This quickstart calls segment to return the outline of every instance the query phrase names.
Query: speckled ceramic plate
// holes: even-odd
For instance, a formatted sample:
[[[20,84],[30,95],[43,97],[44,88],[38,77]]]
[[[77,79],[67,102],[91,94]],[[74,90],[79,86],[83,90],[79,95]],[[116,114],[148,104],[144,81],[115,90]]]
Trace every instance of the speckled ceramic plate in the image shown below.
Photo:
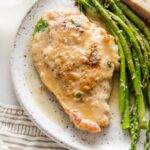
[[[69,0],[39,0],[31,9],[23,20],[18,32],[16,38],[14,49],[12,53],[11,63],[11,67],[12,77],[17,97],[20,103],[25,109],[29,116],[36,125],[48,136],[52,138],[57,142],[61,144],[65,147],[72,149],[85,150],[128,150],[130,141],[128,134],[122,131],[120,123],[120,116],[118,112],[118,87],[119,85],[117,75],[115,78],[113,84],[113,89],[112,94],[110,99],[110,103],[112,111],[112,119],[109,127],[104,129],[100,134],[92,134],[80,131],[73,126],[68,117],[63,111],[61,107],[57,102],[54,95],[49,92],[45,90],[32,64],[31,54],[30,49],[30,41],[32,33],[32,28],[35,22],[44,11],[55,8],[60,9],[64,8],[67,9],[73,9],[73,1]],[[143,145],[141,144],[144,139],[143,135],[138,147],[141,150]]]

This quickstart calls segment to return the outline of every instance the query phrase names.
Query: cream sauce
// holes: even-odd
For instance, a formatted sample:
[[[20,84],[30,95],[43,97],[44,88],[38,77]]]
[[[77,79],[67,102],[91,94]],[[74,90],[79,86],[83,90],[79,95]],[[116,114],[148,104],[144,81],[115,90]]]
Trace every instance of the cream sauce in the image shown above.
[[[49,28],[45,31],[41,33],[36,34],[32,42],[32,54],[35,65],[40,75],[41,79],[46,86],[54,93],[61,104],[67,113],[71,116],[70,112],[76,111],[78,115],[82,118],[90,120],[102,126],[108,125],[110,116],[110,112],[109,107],[107,103],[107,99],[109,98],[111,90],[111,81],[115,66],[118,67],[118,60],[117,47],[114,42],[112,36],[108,35],[104,29],[96,27],[93,23],[89,22],[88,19],[77,11],[76,13],[49,12],[44,14],[43,18],[47,20],[49,24]],[[80,99],[75,96],[75,95],[77,91],[84,92]],[[77,28],[73,21],[82,24]],[[110,65],[108,65],[108,61],[112,61]]]

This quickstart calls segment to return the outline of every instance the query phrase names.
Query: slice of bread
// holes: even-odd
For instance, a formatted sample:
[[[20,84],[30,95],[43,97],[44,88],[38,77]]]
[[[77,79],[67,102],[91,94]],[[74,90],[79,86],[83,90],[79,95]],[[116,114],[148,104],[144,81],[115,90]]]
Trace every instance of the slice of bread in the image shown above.
[[[150,23],[150,0],[123,0],[124,2],[128,4],[131,8],[143,18],[144,18],[144,19],[146,22]]]

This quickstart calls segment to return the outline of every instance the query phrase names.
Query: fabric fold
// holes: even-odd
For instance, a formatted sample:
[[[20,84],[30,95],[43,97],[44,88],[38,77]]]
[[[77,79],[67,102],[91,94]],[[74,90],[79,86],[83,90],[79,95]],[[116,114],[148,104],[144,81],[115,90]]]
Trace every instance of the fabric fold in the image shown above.
[[[17,106],[12,106],[1,104],[0,105],[0,149],[3,150],[67,150],[46,136],[34,125],[21,107]]]

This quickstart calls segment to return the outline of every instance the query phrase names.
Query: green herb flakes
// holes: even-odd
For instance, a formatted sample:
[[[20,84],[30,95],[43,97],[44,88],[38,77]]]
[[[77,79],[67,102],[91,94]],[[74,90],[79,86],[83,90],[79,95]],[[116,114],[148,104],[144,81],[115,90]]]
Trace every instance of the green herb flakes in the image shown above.
[[[112,61],[108,60],[110,61],[107,61],[107,64],[110,69],[112,66]]]
[[[74,95],[78,98],[80,98],[83,94],[83,93],[79,91]]]
[[[35,26],[34,28],[33,35],[33,37],[36,33],[45,31],[45,30],[48,26],[48,22],[42,18],[39,20],[38,21]]]
[[[78,22],[73,20],[74,19],[71,19],[71,23],[77,27],[80,27],[81,25],[82,24]]]

